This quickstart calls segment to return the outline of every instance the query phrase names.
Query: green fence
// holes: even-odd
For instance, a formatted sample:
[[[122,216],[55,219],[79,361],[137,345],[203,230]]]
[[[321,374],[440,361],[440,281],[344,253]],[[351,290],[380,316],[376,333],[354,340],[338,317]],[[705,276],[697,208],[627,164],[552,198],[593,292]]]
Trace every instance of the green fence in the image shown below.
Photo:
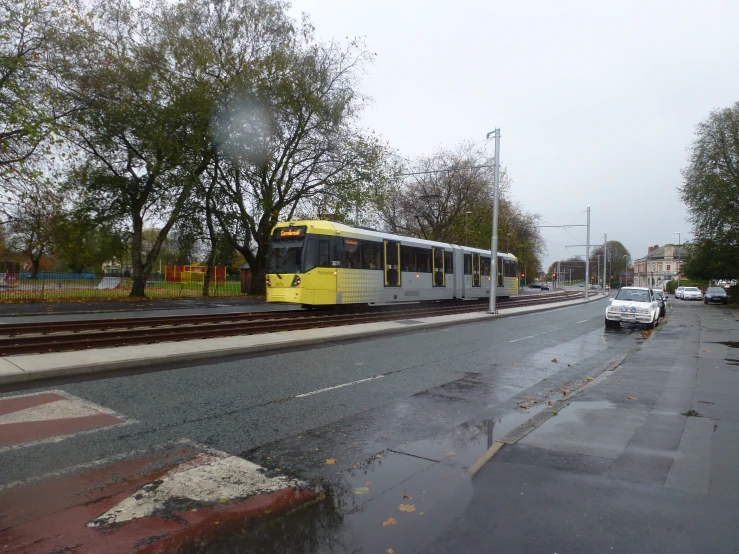
[[[131,291],[131,278],[126,276],[110,275],[98,276],[91,274],[40,273],[34,280],[26,273],[0,273],[0,302],[59,301],[126,299]],[[166,282],[163,277],[155,277],[148,279],[145,291],[147,297],[153,299],[199,298],[203,296],[203,282]],[[210,282],[209,295],[219,297],[233,297],[242,296],[240,280],[231,278],[224,281]]]

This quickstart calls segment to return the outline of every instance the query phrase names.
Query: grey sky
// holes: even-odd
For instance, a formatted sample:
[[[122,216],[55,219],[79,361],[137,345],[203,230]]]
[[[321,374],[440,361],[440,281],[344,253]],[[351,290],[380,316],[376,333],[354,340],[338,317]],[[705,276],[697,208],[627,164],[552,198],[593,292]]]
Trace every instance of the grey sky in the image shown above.
[[[486,132],[502,127],[501,161],[514,181],[514,196],[549,224],[585,223],[585,206],[591,205],[591,242],[602,242],[604,232],[627,247],[635,258],[645,255],[647,245],[678,241],[674,231],[682,231],[683,240],[691,235],[685,208],[676,196],[694,127],[713,109],[727,107],[739,99],[739,0],[637,2],[549,1],[509,2],[474,0],[452,2],[429,0],[293,0],[293,14],[309,13],[319,38],[364,37],[377,57],[360,88],[374,100],[364,115],[364,124],[384,136],[403,156],[412,157],[470,140],[484,144]],[[585,249],[564,249],[565,245],[585,243],[584,227],[568,230],[544,229],[547,246],[546,264]]]

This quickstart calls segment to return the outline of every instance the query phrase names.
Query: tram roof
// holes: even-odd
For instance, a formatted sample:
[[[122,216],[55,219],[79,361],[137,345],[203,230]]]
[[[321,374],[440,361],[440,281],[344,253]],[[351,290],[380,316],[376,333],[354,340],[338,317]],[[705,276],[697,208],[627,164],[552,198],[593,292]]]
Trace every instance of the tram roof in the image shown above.
[[[341,223],[322,220],[293,220],[279,223],[274,227],[305,226],[315,231],[328,231],[330,235],[337,234],[354,238],[372,237],[373,238],[393,240],[409,245],[450,248],[453,246],[459,248],[465,252],[485,254],[489,254],[491,251],[482,249],[447,243],[399,235],[373,230],[358,228]],[[499,256],[508,258],[517,259],[512,253],[497,252]]]

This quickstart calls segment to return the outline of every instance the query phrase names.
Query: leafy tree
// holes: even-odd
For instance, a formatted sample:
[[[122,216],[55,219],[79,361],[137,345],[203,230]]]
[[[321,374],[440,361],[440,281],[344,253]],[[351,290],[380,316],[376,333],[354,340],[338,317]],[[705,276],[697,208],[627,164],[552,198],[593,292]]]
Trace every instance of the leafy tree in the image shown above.
[[[107,225],[103,226],[97,224],[84,214],[76,213],[63,213],[54,227],[53,235],[53,254],[75,272],[81,272],[91,269],[96,272],[100,271],[103,263],[112,260],[121,260],[126,257],[127,247],[127,233]]]
[[[114,4],[103,3],[91,8],[93,17],[84,34],[77,37],[73,56],[64,73],[64,90],[75,102],[86,105],[86,109],[77,112],[71,122],[69,138],[81,151],[69,181],[80,192],[81,204],[97,222],[123,222],[131,227],[130,250],[132,272],[132,297],[143,297],[146,283],[169,232],[177,221],[197,182],[212,157],[209,128],[212,111],[212,91],[207,80],[191,80],[184,67],[188,62],[179,48],[181,44],[173,23],[177,16],[176,8],[164,3],[137,9],[121,2]],[[143,235],[147,223],[158,223],[159,232],[147,248]]]
[[[69,28],[70,21],[68,3],[58,0],[0,0],[0,176],[26,171],[25,165],[35,153],[48,152],[54,141],[50,140],[51,134],[71,109],[56,89],[57,62],[63,55],[60,49],[59,39]]]
[[[739,274],[739,101],[732,106],[712,112],[707,119],[698,125],[695,132],[696,138],[690,150],[690,163],[682,172],[684,184],[680,190],[682,198],[688,209],[695,239],[684,267],[686,274],[691,277],[700,278],[733,277]]]

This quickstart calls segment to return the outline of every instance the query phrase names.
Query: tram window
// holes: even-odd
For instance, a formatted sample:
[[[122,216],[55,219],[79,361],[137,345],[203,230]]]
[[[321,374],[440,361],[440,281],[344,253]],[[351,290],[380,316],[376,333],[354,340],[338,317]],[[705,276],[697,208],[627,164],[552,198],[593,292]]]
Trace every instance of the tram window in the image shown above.
[[[316,267],[330,267],[329,250],[329,238],[321,239],[313,238],[309,238],[306,243],[304,258],[304,272],[308,272]]]
[[[453,259],[452,252],[451,252],[446,251],[445,254],[444,258],[445,262],[445,273],[448,274],[453,274]]]
[[[471,254],[465,254],[464,257],[464,274],[467,275],[471,275],[472,273],[472,269]]]
[[[481,269],[481,274],[484,276],[490,276],[491,266],[491,258],[484,257],[482,258]]]
[[[383,244],[369,241],[362,241],[361,247],[362,255],[362,269],[382,269],[381,264],[381,250]]]
[[[420,249],[416,249],[417,269],[418,272],[429,273],[431,272],[431,249],[422,249],[418,248]]]
[[[343,256],[341,266],[343,268],[361,268],[361,253],[359,245],[359,240],[355,239],[344,239],[344,245]]]
[[[403,271],[412,272],[427,273],[431,273],[431,250],[427,249],[402,246],[402,267]]]

